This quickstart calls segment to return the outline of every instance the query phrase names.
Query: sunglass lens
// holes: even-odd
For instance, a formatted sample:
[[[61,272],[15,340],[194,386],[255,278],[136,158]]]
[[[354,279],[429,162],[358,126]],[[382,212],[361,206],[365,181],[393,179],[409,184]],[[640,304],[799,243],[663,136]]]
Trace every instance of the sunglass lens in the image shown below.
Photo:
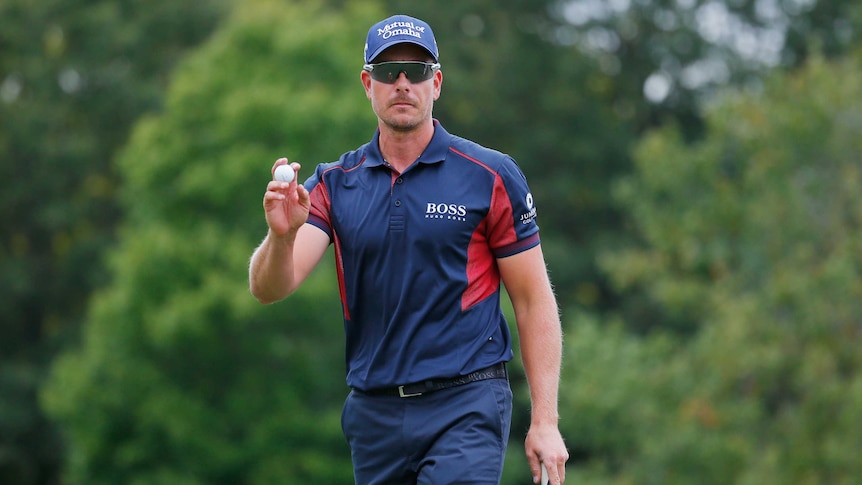
[[[378,81],[390,84],[395,83],[401,72],[404,72],[408,80],[412,83],[416,83],[428,80],[433,75],[433,71],[428,64],[419,62],[383,62],[375,65],[371,73],[372,77]]]
[[[419,63],[414,64],[410,64],[406,65],[404,71],[408,80],[412,83],[415,83],[427,80],[426,71],[430,73],[430,68],[425,64]]]

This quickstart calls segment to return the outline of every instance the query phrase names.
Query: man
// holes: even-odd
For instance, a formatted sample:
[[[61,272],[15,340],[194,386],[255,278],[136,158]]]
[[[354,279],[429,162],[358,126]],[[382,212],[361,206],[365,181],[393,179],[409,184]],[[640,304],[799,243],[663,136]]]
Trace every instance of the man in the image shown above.
[[[504,364],[512,358],[511,339],[500,305],[501,278],[512,301],[532,403],[531,425],[524,443],[534,482],[538,482],[543,463],[553,484],[563,484],[567,452],[558,428],[557,400],[562,339],[557,305],[550,285],[539,240],[535,207],[524,176],[512,158],[450,134],[432,116],[432,105],[441,93],[442,79],[436,42],[429,25],[417,19],[398,14],[380,22],[369,29],[361,80],[379,124],[373,140],[333,162],[319,165],[305,183],[270,181],[263,202],[269,231],[250,261],[250,290],[261,303],[270,303],[285,299],[303,282],[332,243],[334,247],[346,337],[347,383],[352,389],[344,405],[342,427],[351,449],[356,484],[499,484],[509,435],[512,397]],[[272,168],[289,163],[282,157]]]

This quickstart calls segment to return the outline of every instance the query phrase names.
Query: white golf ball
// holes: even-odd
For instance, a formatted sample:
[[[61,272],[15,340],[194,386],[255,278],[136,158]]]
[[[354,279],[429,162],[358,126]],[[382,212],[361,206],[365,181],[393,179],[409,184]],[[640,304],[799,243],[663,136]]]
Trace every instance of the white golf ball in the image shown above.
[[[289,183],[294,179],[295,173],[294,169],[288,164],[277,166],[274,172],[274,176],[277,181]]]

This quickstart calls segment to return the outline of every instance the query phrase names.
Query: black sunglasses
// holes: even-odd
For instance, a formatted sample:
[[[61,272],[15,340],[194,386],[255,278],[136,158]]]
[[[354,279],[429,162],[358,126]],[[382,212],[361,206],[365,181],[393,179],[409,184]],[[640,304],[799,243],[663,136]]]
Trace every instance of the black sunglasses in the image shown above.
[[[374,80],[388,84],[394,84],[402,71],[406,76],[411,83],[417,83],[429,80],[433,77],[434,72],[440,69],[440,64],[438,63],[411,61],[393,61],[373,64],[364,64],[363,70],[368,71]]]

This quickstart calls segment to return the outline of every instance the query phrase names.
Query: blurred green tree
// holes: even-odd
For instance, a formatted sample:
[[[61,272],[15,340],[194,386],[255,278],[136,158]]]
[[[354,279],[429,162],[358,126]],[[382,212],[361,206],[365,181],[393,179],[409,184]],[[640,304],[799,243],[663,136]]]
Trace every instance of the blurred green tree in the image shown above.
[[[814,1],[772,1],[652,0],[601,2],[593,0],[554,0],[546,3],[549,22],[542,25],[542,35],[551,43],[572,46],[596,59],[602,71],[613,76],[619,109],[633,117],[640,132],[667,121],[676,120],[686,137],[699,136],[703,128],[700,105],[703,99],[728,85],[760,85],[764,74],[776,67],[791,68],[804,63],[813,45],[829,58],[841,57],[851,52],[859,43],[862,26],[862,7],[854,0]]]
[[[214,28],[221,14],[220,0],[187,3],[168,0],[136,1],[3,0],[0,4],[0,223],[0,443],[0,482],[24,485],[56,482],[62,451],[54,429],[39,410],[36,395],[46,373],[47,363],[67,340],[75,339],[90,291],[108,280],[101,256],[112,243],[120,213],[115,200],[117,178],[111,167],[112,156],[125,141],[133,120],[143,112],[156,109],[172,66],[187,48],[199,42]]]
[[[862,421],[858,412],[862,403],[862,263],[862,57],[829,63],[814,55],[798,73],[770,76],[762,93],[727,93],[708,111],[706,137],[695,144],[686,143],[679,127],[670,126],[651,133],[637,146],[635,173],[619,183],[617,193],[644,242],[640,247],[605,254],[601,262],[621,289],[640,288],[678,324],[674,327],[651,321],[643,338],[621,330],[620,324],[601,324],[584,317],[569,338],[568,382],[561,400],[575,419],[566,424],[568,436],[581,461],[574,474],[586,483],[857,483],[862,477],[858,453],[862,446]]]
[[[322,268],[288,302],[263,307],[248,293],[247,266],[251,252],[266,232],[261,203],[273,161],[283,155],[304,163],[306,176],[317,162],[335,160],[345,148],[367,142],[377,125],[359,84],[362,44],[367,27],[382,15],[380,10],[356,3],[337,11],[318,2],[287,3],[274,0],[257,0],[239,3],[224,27],[175,71],[163,114],[143,118],[119,161],[125,217],[118,246],[110,255],[113,284],[95,295],[80,347],[59,357],[44,395],[44,406],[61,425],[69,439],[67,477],[70,483],[117,484],[349,483],[352,477],[349,454],[340,431],[341,402],[346,394],[340,307],[333,266]]]

